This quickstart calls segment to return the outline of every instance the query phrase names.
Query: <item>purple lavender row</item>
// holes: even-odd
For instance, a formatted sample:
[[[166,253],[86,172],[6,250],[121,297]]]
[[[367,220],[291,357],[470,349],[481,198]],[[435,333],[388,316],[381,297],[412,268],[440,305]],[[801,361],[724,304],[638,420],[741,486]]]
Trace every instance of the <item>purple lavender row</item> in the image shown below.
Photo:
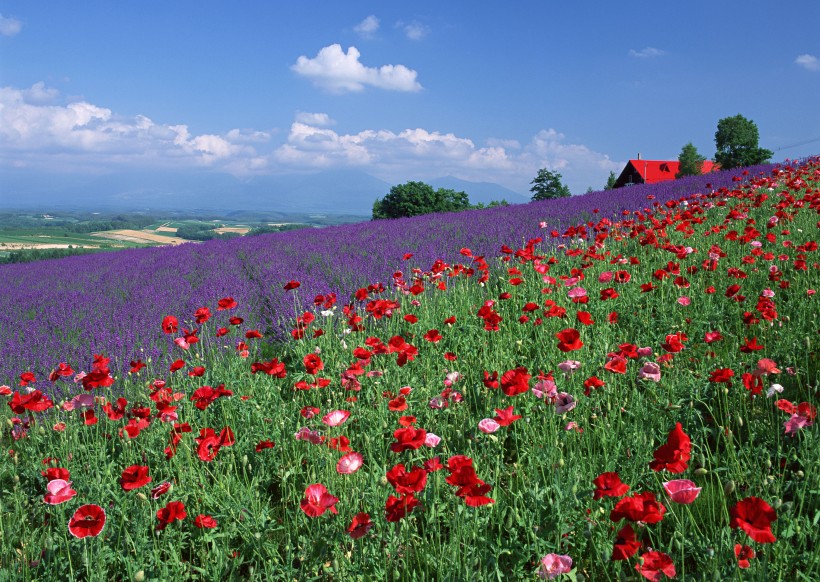
[[[207,305],[215,314],[215,325],[226,325],[230,314],[244,318],[242,329],[258,329],[269,337],[282,336],[295,315],[294,294],[283,292],[283,285],[292,278],[301,282],[299,293],[303,305],[311,302],[315,294],[334,292],[344,301],[356,288],[379,281],[387,285],[393,271],[418,266],[426,270],[437,258],[450,262],[463,261],[458,249],[469,246],[476,255],[496,256],[502,244],[521,246],[525,241],[587,220],[618,219],[623,211],[652,206],[648,196],[661,203],[688,195],[734,185],[733,179],[744,171],[740,169],[654,184],[521,205],[356,224],[162,248],[127,250],[0,267],[4,290],[0,297],[0,383],[15,384],[21,372],[34,371],[41,389],[46,388],[48,373],[60,362],[68,362],[76,371],[87,369],[94,354],[106,354],[116,375],[126,373],[132,360],[150,361],[161,374],[178,355],[171,338],[160,333],[159,325],[164,315],[175,315],[191,329],[194,310]],[[240,306],[229,314],[215,309],[218,298],[233,296]],[[773,164],[746,168],[749,177],[772,171]],[[414,255],[410,261],[401,260],[406,252]],[[547,230],[538,226],[546,221]]]

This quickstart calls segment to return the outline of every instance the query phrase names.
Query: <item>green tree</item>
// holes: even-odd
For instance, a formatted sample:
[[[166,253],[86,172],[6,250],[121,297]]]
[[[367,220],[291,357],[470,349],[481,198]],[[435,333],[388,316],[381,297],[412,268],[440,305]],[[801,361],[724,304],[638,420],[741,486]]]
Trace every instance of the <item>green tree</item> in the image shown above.
[[[470,208],[468,195],[464,191],[459,192],[449,189],[440,188],[436,190],[431,186],[423,182],[410,181],[404,184],[393,186],[388,194],[383,198],[376,200],[373,205],[372,219],[380,219],[408,217],[437,212],[450,212],[464,210]]]
[[[719,120],[715,137],[716,152],[715,161],[724,169],[743,167],[765,163],[773,156],[773,151],[758,147],[759,137],[758,128],[754,122],[739,114],[733,117],[729,117]]]
[[[679,169],[675,177],[680,178],[686,176],[701,175],[703,163],[705,162],[705,157],[701,156],[693,144],[689,141],[682,149],[678,157],[679,165]]]
[[[566,185],[562,183],[562,175],[557,172],[552,172],[543,167],[538,172],[537,176],[531,181],[532,186],[529,190],[533,193],[532,200],[534,201],[551,199],[571,196],[570,190]]]
[[[607,181],[604,187],[604,190],[610,190],[614,189],[618,176],[614,171],[610,171]]]

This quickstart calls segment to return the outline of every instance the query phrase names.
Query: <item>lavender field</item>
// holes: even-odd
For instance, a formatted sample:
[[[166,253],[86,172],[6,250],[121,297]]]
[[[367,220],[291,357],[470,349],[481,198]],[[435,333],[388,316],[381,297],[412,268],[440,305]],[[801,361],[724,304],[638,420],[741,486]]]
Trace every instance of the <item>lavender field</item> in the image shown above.
[[[0,383],[14,383],[21,372],[30,371],[37,377],[45,377],[60,362],[67,362],[80,371],[89,365],[89,354],[106,354],[116,375],[127,371],[131,360],[140,359],[165,371],[170,360],[171,338],[157,338],[156,323],[169,313],[189,313],[224,296],[232,296],[240,306],[232,313],[245,319],[245,326],[259,329],[268,339],[283,335],[298,310],[292,301],[311,303],[316,294],[335,292],[343,303],[357,287],[378,282],[388,285],[397,265],[405,265],[405,274],[415,267],[427,268],[437,259],[455,261],[461,247],[469,246],[476,255],[496,256],[502,243],[510,244],[538,237],[548,238],[552,229],[563,233],[572,225],[605,218],[614,219],[626,211],[665,202],[689,194],[730,187],[734,182],[773,172],[774,165],[764,165],[645,186],[514,206],[341,226],[162,249],[141,249],[0,267],[4,290],[0,300]],[[302,283],[298,292],[283,299],[282,287],[292,279]]]

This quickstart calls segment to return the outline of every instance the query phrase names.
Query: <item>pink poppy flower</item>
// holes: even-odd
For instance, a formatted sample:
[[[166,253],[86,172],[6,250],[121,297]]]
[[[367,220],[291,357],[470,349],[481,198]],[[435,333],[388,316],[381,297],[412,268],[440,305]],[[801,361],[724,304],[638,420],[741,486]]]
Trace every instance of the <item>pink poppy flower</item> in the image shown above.
[[[71,488],[71,483],[62,479],[55,479],[48,482],[47,487],[47,492],[44,497],[44,503],[54,505],[63,503],[73,498],[78,493]]]
[[[561,574],[570,572],[572,568],[572,560],[570,556],[551,553],[546,555],[541,559],[538,574],[540,578],[552,580]]]
[[[653,362],[647,362],[639,371],[638,375],[639,379],[645,379],[650,380],[655,382],[659,382],[661,378],[661,372],[660,367],[657,363]]]
[[[100,534],[104,526],[106,519],[105,512],[102,507],[92,504],[87,504],[78,508],[72,516],[68,524],[68,528],[71,535],[78,538],[95,537]]]
[[[571,374],[581,366],[581,362],[572,360],[568,360],[558,364],[558,369],[567,374]]]
[[[682,306],[686,306],[690,305],[691,301],[691,299],[690,298],[686,296],[682,296],[677,299],[677,303],[681,305]]]
[[[691,504],[698,496],[701,491],[702,487],[696,487],[695,483],[686,479],[679,479],[662,483],[663,487],[673,502],[681,504]]]
[[[478,427],[481,432],[488,434],[494,433],[499,429],[501,425],[493,419],[489,418],[485,418],[478,423]]]
[[[538,382],[532,387],[532,391],[535,397],[540,399],[546,397],[551,399],[557,397],[557,387],[555,383],[551,378],[547,378]]]
[[[316,517],[320,516],[328,510],[335,514],[339,513],[334,505],[340,500],[333,495],[329,494],[325,486],[321,484],[312,484],[305,489],[305,496],[300,503],[300,507],[305,514],[310,517]]]
[[[562,392],[557,395],[555,403],[556,407],[556,414],[562,414],[568,412],[574,409],[576,405],[576,402],[572,395],[565,392]]]
[[[351,413],[345,410],[335,410],[330,412],[323,416],[322,421],[325,424],[329,426],[334,427],[338,426],[344,423],[349,417]]]
[[[598,279],[599,283],[607,283],[611,282],[614,277],[614,273],[610,271],[606,271],[600,274]]]
[[[359,470],[363,464],[363,458],[361,454],[357,452],[350,452],[341,457],[337,463],[336,469],[339,474],[352,474]]]
[[[441,437],[430,432],[427,432],[425,436],[424,445],[425,446],[432,448],[436,447],[441,441]]]

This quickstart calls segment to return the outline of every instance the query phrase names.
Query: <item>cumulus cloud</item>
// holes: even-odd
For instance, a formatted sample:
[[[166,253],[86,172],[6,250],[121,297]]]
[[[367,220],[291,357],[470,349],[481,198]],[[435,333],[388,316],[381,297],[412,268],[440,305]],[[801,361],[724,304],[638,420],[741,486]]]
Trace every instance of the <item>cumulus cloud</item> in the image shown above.
[[[417,72],[402,65],[384,65],[380,67],[368,67],[362,64],[359,59],[361,55],[358,49],[352,45],[345,53],[339,43],[323,47],[314,59],[301,55],[291,68],[294,72],[309,79],[318,86],[335,93],[358,92],[369,86],[387,90],[410,92],[422,90],[422,86],[417,81]]]
[[[22,22],[16,18],[3,16],[5,15],[0,14],[0,35],[5,36],[13,36],[19,33],[22,28]]]
[[[636,58],[653,58],[663,56],[667,53],[663,50],[652,47],[646,47],[638,51],[631,49],[629,51],[629,55]]]
[[[387,181],[400,181],[407,178],[430,179],[444,175],[452,175],[466,180],[496,182],[519,192],[527,192],[530,179],[543,167],[561,172],[573,191],[579,193],[591,185],[603,184],[609,172],[621,169],[624,165],[581,144],[567,143],[564,135],[553,129],[540,131],[524,146],[514,140],[488,140],[487,147],[478,147],[472,140],[449,133],[430,131],[422,128],[406,129],[398,133],[386,130],[366,130],[352,134],[341,134],[329,129],[297,122],[292,125],[286,142],[273,152],[274,166],[286,166],[305,170],[359,166]]]
[[[308,125],[320,127],[324,127],[334,125],[335,121],[326,113],[311,113],[298,111],[294,119],[298,122]]]
[[[354,31],[363,39],[370,39],[374,37],[379,28],[380,24],[379,19],[374,15],[370,15],[354,27]]]
[[[795,59],[795,63],[810,71],[816,71],[820,70],[820,61],[816,56],[809,54],[801,54]]]
[[[494,138],[481,145],[462,135],[417,127],[396,131],[370,128],[348,134],[330,128],[334,121],[325,113],[298,112],[286,135],[274,141],[273,132],[235,128],[223,134],[192,134],[187,124],[159,124],[145,115],[122,116],[108,108],[84,101],[65,102],[55,90],[39,83],[27,89],[0,88],[0,166],[24,166],[50,172],[97,172],[117,167],[143,170],[203,167],[236,175],[302,172],[323,169],[359,168],[386,181],[425,180],[450,175],[466,180],[497,183],[525,194],[539,167],[559,171],[574,193],[583,192],[587,186],[603,185],[609,172],[624,167],[603,154],[571,140],[555,129],[540,130],[528,141]]]
[[[65,160],[68,166],[78,170],[84,163],[91,167],[101,164],[161,165],[185,160],[192,165],[223,167],[239,172],[242,166],[258,166],[258,157],[250,142],[269,140],[267,133],[235,129],[222,136],[210,134],[191,135],[186,125],[159,125],[144,115],[130,117],[116,116],[112,110],[84,101],[56,104],[59,93],[39,82],[28,89],[0,88],[0,162],[12,161],[15,166],[48,166],[56,160]]]

